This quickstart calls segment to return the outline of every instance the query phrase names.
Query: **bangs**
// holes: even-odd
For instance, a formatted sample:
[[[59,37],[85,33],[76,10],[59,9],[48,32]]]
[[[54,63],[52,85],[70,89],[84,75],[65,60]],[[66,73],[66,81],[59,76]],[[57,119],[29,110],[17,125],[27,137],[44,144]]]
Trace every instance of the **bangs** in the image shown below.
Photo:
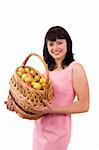
[[[51,31],[50,29],[46,35],[46,41],[50,40],[51,41],[56,41],[58,39],[66,39],[66,36],[64,31],[60,29],[51,29]]]

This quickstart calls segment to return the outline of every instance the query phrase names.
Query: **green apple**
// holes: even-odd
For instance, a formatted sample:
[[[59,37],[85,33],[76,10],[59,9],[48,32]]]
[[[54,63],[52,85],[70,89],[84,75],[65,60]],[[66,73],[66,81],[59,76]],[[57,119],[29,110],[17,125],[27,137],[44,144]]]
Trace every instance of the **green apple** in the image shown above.
[[[27,76],[27,74],[25,73],[23,74],[22,74],[21,78],[24,82],[25,80],[25,79]]]

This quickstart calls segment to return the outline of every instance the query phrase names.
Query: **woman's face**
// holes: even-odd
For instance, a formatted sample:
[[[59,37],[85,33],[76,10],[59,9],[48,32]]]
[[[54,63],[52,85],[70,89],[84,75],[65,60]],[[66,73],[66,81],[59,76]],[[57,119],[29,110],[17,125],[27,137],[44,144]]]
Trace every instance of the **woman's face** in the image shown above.
[[[49,41],[48,39],[47,43],[47,47],[50,54],[54,59],[59,59],[63,60],[64,59],[67,52],[67,44],[66,39],[58,39],[55,41]]]

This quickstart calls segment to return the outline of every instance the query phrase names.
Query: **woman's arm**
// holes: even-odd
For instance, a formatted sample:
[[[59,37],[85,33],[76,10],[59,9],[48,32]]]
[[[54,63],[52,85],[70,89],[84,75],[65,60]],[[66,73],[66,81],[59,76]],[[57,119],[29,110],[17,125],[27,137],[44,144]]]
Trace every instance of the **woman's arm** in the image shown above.
[[[69,114],[78,113],[87,112],[89,109],[89,90],[88,83],[85,72],[82,66],[83,65],[77,64],[73,66],[73,86],[75,94],[77,97],[77,101],[72,103],[65,106],[60,107],[56,108],[54,108],[52,113],[63,114]]]

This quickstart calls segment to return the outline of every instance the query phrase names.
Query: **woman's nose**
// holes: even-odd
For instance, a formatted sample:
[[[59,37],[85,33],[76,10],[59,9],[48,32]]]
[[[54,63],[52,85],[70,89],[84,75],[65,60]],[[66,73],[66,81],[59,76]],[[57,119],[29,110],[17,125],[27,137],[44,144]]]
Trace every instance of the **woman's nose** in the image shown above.
[[[53,50],[56,50],[57,49],[57,45],[56,42],[53,46]]]

